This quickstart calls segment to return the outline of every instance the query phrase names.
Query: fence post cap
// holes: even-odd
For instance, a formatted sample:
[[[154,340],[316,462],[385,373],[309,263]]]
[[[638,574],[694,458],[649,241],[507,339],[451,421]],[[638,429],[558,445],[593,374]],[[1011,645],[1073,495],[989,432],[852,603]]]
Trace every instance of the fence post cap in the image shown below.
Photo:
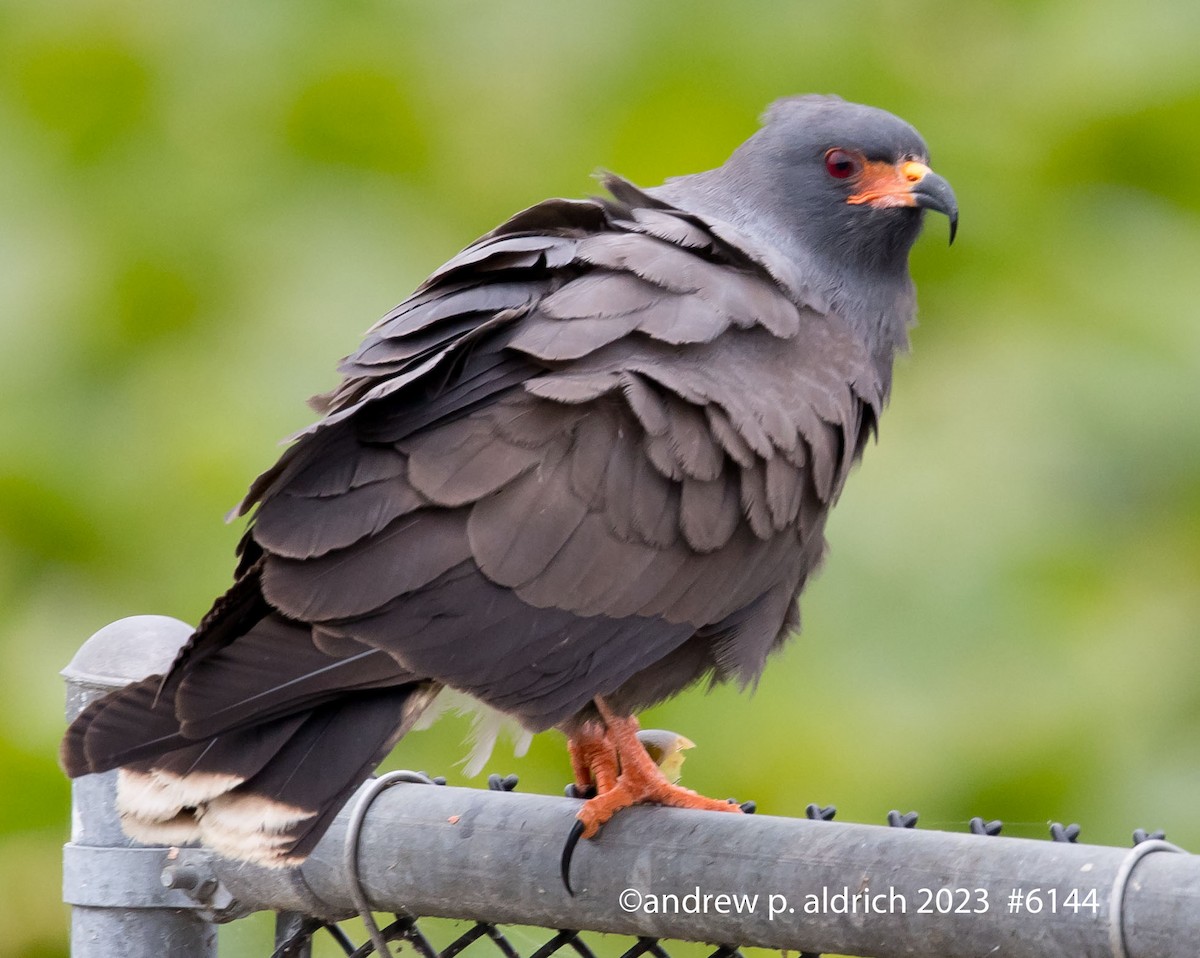
[[[175,618],[158,615],[138,615],[120,619],[100,629],[85,642],[60,674],[70,683],[117,688],[168,668],[178,652],[193,632],[193,627]]]

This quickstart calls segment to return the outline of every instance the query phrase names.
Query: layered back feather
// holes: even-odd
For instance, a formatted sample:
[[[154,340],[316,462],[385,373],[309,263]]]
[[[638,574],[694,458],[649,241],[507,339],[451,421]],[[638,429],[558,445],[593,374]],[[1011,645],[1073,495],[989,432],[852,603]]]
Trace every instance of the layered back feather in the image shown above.
[[[254,512],[233,589],[206,618],[169,671],[93,705],[78,718],[64,741],[63,763],[72,776],[122,766],[122,809],[132,835],[176,841],[200,837],[229,854],[274,864],[293,863],[309,851],[349,792],[448,685],[538,730],[580,722],[597,694],[626,712],[659,700],[700,679],[752,681],[796,620],[795,599],[822,557],[824,521],[882,408],[890,374],[849,322],[807,289],[792,263],[723,221],[664,202],[610,177],[611,199],[547,201],[519,214],[454,257],[374,327],[343,365],[341,385],[314,402],[323,414],[252,487],[236,513]]]

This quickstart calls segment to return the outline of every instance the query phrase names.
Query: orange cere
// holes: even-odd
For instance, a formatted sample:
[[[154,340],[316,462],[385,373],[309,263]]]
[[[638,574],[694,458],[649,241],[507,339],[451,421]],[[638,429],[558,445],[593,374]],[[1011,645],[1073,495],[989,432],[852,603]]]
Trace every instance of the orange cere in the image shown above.
[[[931,171],[927,165],[913,160],[907,160],[898,164],[876,161],[866,161],[856,183],[860,190],[848,197],[846,202],[852,205],[868,204],[881,208],[917,205],[911,190]]]

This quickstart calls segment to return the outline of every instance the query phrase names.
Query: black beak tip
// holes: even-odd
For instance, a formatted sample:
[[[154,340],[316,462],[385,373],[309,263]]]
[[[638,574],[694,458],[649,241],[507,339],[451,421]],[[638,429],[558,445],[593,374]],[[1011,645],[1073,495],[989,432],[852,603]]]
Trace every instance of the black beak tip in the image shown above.
[[[942,213],[948,217],[950,228],[949,243],[953,244],[957,232],[958,218],[958,205],[953,189],[944,178],[931,172],[925,175],[914,189],[912,194],[917,207]]]

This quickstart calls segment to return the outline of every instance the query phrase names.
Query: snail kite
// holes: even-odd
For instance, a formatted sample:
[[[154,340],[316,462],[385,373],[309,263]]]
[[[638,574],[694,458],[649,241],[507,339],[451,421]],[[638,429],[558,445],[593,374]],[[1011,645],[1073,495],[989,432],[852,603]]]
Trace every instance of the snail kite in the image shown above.
[[[281,866],[306,857],[352,791],[441,695],[461,694],[532,732],[557,727],[568,735],[577,782],[599,793],[581,807],[578,830],[589,837],[620,807],[641,801],[738,811],[670,784],[637,741],[634,712],[702,680],[752,682],[797,622],[796,599],[823,556],[823,525],[887,400],[894,353],[905,346],[915,304],[906,262],[927,208],[958,218],[953,190],[927,166],[927,147],[913,128],[888,113],[823,95],[775,102],[760,129],[720,167],[645,190],[608,175],[606,198],[548,200],[519,213],[459,253],[374,326],[341,368],[342,383],[313,402],[322,414],[253,485],[235,514],[253,512],[231,589],[213,605],[169,670],[91,703],[66,732],[61,761],[71,777],[119,767],[119,808],[130,836],[158,843],[200,839],[227,855]]]

